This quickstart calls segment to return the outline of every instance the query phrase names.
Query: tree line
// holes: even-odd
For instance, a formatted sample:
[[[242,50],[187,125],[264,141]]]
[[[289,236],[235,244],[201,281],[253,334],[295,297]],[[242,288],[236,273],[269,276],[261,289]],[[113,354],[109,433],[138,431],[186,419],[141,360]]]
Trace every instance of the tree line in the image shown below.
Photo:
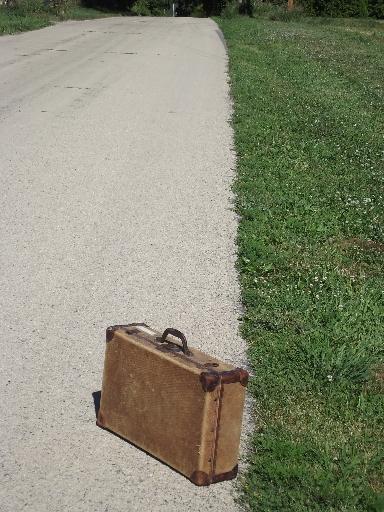
[[[150,16],[168,16],[172,14],[172,3],[174,2],[176,16],[191,16],[200,17],[220,15],[229,17],[240,15],[256,16],[270,14],[271,19],[283,19],[288,15],[300,15],[342,17],[374,17],[384,19],[384,0],[0,0],[2,4],[21,12],[36,12],[44,8],[52,11],[60,15],[65,15],[66,10],[76,4],[107,11],[113,11],[128,15]]]

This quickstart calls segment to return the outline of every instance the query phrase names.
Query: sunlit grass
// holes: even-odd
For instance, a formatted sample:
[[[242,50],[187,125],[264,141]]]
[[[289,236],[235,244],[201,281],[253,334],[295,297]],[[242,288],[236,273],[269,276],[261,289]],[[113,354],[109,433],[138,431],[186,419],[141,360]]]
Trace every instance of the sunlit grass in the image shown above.
[[[47,10],[43,10],[40,12],[27,12],[21,13],[16,10],[0,6],[0,35],[5,34],[12,34],[20,32],[39,29],[50,25],[58,21],[62,21],[68,19],[81,20],[101,18],[111,16],[118,16],[119,13],[98,10],[91,8],[87,8],[77,5],[69,8],[65,15],[61,17],[56,16]]]
[[[218,20],[228,43],[234,108],[233,122],[238,160],[238,175],[235,187],[240,218],[238,263],[245,309],[242,325],[243,334],[249,340],[249,356],[253,369],[251,390],[256,399],[258,422],[250,451],[249,470],[243,482],[243,498],[254,511],[384,511],[383,487],[384,407],[383,383],[384,327],[384,160],[384,24],[370,20],[329,20],[303,17],[284,23],[263,18]]]

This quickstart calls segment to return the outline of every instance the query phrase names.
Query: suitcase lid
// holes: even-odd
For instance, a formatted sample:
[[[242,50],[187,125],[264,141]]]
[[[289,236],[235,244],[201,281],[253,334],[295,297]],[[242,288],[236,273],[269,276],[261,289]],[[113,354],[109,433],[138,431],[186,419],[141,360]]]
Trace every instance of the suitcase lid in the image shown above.
[[[138,343],[152,352],[159,352],[163,357],[173,360],[175,364],[183,366],[200,375],[200,379],[205,391],[213,391],[220,381],[222,384],[239,382],[246,387],[248,380],[248,372],[242,368],[237,368],[231,364],[222,361],[208,354],[193,347],[188,346],[185,335],[178,330],[173,328],[166,329],[162,334],[143,323],[134,323],[125,325],[116,325],[108,327],[106,331],[106,342],[111,341],[116,334],[128,341]]]

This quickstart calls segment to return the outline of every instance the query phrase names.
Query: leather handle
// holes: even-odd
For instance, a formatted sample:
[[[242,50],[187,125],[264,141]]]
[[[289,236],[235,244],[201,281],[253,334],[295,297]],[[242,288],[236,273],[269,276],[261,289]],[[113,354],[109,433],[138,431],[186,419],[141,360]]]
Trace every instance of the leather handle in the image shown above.
[[[190,355],[190,352],[187,345],[187,340],[184,334],[180,331],[174,328],[167,328],[163,333],[160,341],[163,342],[174,343],[166,339],[168,335],[171,335],[176,337],[180,339],[182,343],[182,349],[184,354],[186,355]]]

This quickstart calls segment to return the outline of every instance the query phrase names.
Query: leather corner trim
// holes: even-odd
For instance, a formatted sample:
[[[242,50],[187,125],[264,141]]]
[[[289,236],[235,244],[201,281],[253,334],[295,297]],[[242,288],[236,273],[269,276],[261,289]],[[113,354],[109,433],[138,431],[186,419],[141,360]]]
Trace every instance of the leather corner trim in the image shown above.
[[[245,370],[241,368],[237,368],[235,369],[230,371],[226,371],[221,373],[221,380],[222,384],[226,384],[239,382],[245,387],[247,386],[249,378],[249,373]]]
[[[113,339],[115,330],[116,330],[115,327],[117,326],[111,326],[106,329],[106,341],[107,343]]]
[[[190,478],[193,483],[198,486],[208,486],[212,483],[218,483],[224,481],[231,480],[237,477],[238,471],[238,464],[233,469],[227,472],[215,475],[210,476],[206,473],[202,471],[194,471]]]
[[[211,480],[208,474],[202,471],[196,470],[198,471],[194,471],[190,477],[190,479],[195,485],[200,486],[209,486],[211,482]]]
[[[240,383],[245,387],[247,387],[249,380],[249,375],[248,371],[245,370],[240,368]]]
[[[238,465],[237,465],[230,471],[225,473],[214,475],[213,475],[212,479],[212,483],[216,483],[221,482],[227,480],[235,479],[238,473]]]
[[[216,372],[202,372],[200,375],[200,381],[205,392],[210,392],[214,391],[217,386],[219,385],[220,381],[220,374]]]
[[[114,336],[115,331],[119,329],[125,329],[131,325],[111,325],[113,326],[109,326],[106,330],[106,341],[108,342],[112,340]]]

